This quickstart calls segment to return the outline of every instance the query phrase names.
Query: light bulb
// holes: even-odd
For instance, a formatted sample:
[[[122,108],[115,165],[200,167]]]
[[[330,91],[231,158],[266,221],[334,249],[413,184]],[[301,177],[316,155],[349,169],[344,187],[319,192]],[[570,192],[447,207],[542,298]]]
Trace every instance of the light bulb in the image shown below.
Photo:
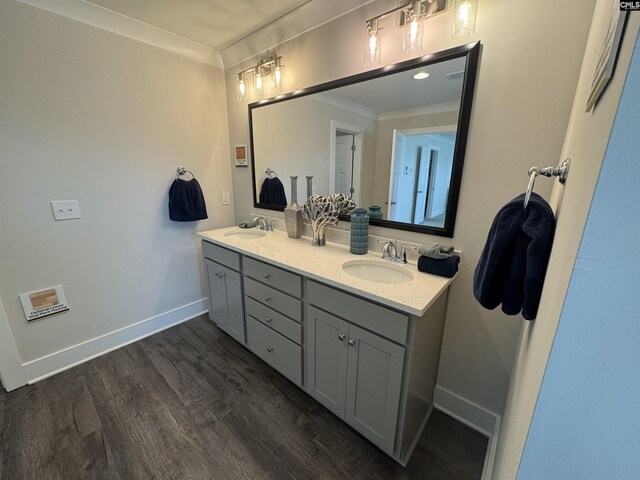
[[[277,92],[283,90],[284,84],[284,77],[283,66],[281,63],[281,57],[277,57],[274,62],[274,65],[272,74],[272,78],[273,90]]]
[[[254,76],[254,93],[256,97],[259,97],[264,95],[264,79],[262,73],[258,70],[257,70]]]
[[[456,0],[455,9],[455,15],[452,38],[458,38],[469,37],[475,33],[478,0]]]
[[[422,21],[416,13],[411,19],[411,21],[405,33],[403,47],[403,51],[408,54],[417,52],[422,49]]]
[[[377,19],[375,26],[371,23],[367,24],[367,29],[365,41],[365,62],[371,65],[373,65],[381,62],[381,44],[380,29],[378,28]]]
[[[246,85],[244,79],[242,75],[237,76],[237,97],[239,101],[243,101],[245,99],[246,93]]]

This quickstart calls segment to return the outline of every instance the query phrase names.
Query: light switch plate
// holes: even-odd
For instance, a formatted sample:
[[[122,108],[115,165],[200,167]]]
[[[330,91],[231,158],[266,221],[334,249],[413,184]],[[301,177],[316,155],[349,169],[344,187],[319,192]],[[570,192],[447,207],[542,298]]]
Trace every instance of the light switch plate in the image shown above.
[[[51,204],[53,211],[55,220],[62,220],[75,219],[80,218],[80,212],[77,200],[66,200],[62,201],[52,201]]]
[[[222,204],[225,205],[229,205],[230,203],[230,199],[229,192],[227,191],[223,191],[222,194]]]

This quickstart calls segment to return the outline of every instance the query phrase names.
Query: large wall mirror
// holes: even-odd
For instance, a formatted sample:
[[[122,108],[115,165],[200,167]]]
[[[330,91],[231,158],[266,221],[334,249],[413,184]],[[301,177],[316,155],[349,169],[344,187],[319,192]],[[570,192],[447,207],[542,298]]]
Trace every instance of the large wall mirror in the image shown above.
[[[480,48],[480,43],[476,42],[380,69],[360,74],[249,105],[249,114],[253,175],[254,207],[281,211],[291,199],[290,176],[298,176],[298,203],[303,204],[307,197],[306,176],[313,176],[313,194],[346,193],[361,207],[381,207],[382,219],[371,219],[371,224],[450,237],[453,235]],[[284,187],[286,199],[265,195],[265,179],[278,177]]]

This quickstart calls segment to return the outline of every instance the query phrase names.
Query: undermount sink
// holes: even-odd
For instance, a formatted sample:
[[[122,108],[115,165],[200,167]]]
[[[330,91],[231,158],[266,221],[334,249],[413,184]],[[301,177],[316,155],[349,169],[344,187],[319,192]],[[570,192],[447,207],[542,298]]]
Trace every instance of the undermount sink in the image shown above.
[[[265,232],[257,230],[256,231],[238,230],[227,232],[223,235],[227,236],[240,239],[256,239],[261,238],[265,236]]]
[[[386,261],[364,260],[354,260],[345,262],[342,266],[343,270],[353,276],[365,280],[377,283],[390,284],[401,284],[411,282],[414,278],[414,274],[405,268]]]

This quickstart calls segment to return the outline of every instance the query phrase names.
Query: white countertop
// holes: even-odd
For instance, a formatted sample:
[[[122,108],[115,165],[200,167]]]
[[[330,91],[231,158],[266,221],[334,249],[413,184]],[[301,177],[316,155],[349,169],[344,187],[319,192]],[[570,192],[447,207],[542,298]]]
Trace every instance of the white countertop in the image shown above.
[[[372,260],[381,261],[380,254],[354,255],[350,253],[348,246],[328,242],[322,247],[311,246],[311,238],[304,237],[297,239],[289,238],[285,232],[280,231],[266,232],[265,236],[255,239],[244,239],[234,236],[224,236],[227,232],[240,230],[236,226],[197,233],[200,237],[210,242],[230,249],[259,260],[265,260],[275,265],[324,283],[413,315],[422,316],[431,305],[455,278],[447,278],[419,272],[415,263],[393,264],[410,271],[414,277],[411,281],[401,284],[384,284],[361,279],[353,276],[343,270],[342,266],[345,262],[355,260]],[[257,231],[253,229],[244,231]]]

